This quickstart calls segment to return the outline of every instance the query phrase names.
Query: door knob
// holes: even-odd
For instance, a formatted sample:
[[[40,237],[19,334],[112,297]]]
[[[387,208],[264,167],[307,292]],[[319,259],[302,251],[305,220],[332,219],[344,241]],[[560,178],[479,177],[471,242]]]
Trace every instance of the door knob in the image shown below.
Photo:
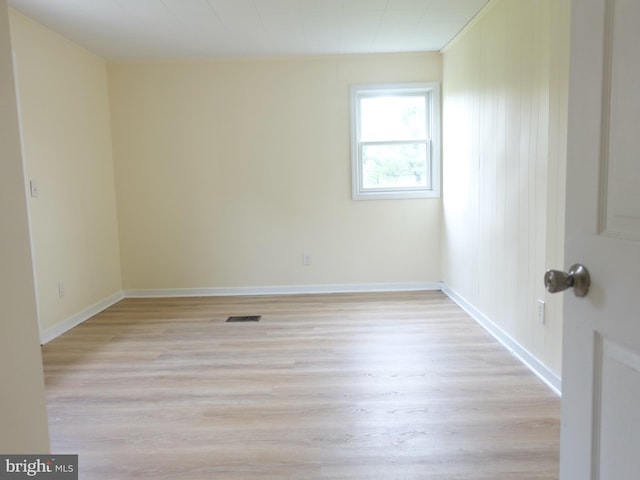
[[[548,292],[553,293],[560,292],[572,287],[574,290],[574,294],[578,297],[583,297],[587,295],[590,284],[590,276],[588,271],[582,264],[574,264],[567,273],[556,270],[547,270],[544,276],[544,283]]]

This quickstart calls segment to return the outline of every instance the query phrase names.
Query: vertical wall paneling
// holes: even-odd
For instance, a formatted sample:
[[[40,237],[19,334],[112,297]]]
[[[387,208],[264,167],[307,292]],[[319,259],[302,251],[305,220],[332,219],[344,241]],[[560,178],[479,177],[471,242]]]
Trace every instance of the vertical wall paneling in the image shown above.
[[[569,10],[567,1],[518,1],[494,0],[483,12],[444,52],[444,167],[443,274],[446,285],[552,371],[560,375],[561,311],[558,299],[547,298],[542,282],[544,269],[562,265],[562,235],[566,122]],[[536,301],[539,297],[548,303],[545,325],[537,322]]]

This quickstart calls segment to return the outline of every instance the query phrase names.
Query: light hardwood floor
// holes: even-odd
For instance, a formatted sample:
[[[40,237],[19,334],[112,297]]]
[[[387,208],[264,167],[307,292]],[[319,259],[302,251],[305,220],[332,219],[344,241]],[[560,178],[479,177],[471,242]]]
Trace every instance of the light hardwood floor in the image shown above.
[[[52,452],[79,454],[81,480],[158,479],[340,479],[519,480],[557,479],[559,439],[559,399],[508,352],[440,292],[124,300],[43,347],[43,352]],[[259,323],[224,323],[229,315],[263,314]]]

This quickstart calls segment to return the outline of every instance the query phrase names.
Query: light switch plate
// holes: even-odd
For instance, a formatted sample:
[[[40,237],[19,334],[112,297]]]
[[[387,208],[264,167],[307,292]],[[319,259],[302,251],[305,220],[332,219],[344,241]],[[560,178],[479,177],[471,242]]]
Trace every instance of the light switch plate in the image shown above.
[[[35,180],[30,180],[30,194],[32,198],[35,198],[39,196],[39,189],[38,182]]]

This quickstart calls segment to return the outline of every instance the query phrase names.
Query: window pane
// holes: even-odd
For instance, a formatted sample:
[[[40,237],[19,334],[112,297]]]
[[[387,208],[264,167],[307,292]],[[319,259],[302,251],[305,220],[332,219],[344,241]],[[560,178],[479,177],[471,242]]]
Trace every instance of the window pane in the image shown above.
[[[424,95],[414,95],[412,96],[395,96],[363,97],[360,101],[360,127],[361,141],[384,141],[427,140],[426,101]]]
[[[430,183],[427,152],[427,144],[419,144],[368,145],[362,145],[362,180],[364,189],[403,188],[430,188]]]

